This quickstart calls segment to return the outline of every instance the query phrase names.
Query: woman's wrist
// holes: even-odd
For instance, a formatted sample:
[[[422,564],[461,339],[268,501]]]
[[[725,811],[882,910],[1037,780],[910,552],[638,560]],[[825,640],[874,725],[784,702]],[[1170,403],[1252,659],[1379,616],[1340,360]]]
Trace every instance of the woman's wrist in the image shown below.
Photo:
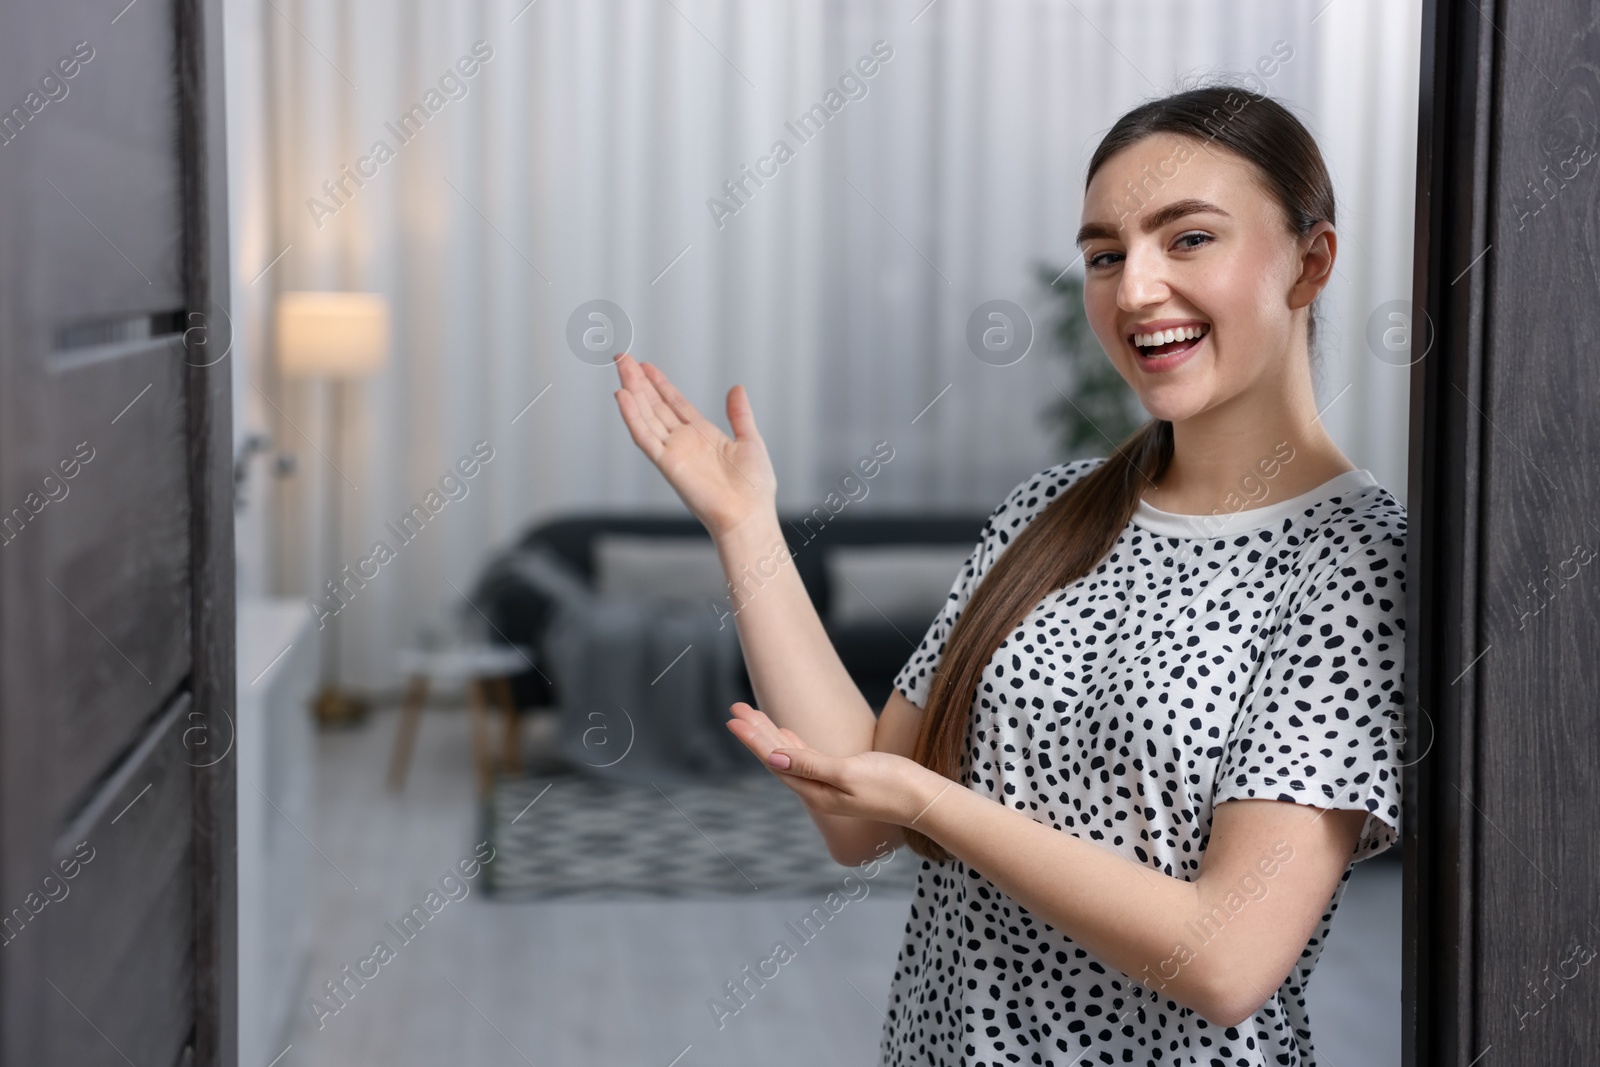
[[[712,534],[713,541],[736,600],[747,584],[758,586],[775,577],[790,555],[775,509],[756,512],[727,529]]]
[[[753,543],[757,543],[780,530],[775,503],[754,507],[739,519],[721,524],[705,523],[714,542],[720,550],[725,546],[741,548]]]
[[[900,818],[895,821],[902,827],[917,829],[922,832],[927,832],[923,825],[927,812],[937,804],[946,791],[957,783],[925,766],[908,759],[912,766],[909,800]]]

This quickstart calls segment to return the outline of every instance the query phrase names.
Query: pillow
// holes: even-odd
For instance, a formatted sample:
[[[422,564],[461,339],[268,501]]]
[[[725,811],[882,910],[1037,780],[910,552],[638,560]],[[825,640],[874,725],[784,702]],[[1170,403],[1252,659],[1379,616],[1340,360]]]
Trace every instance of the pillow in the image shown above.
[[[686,537],[662,537],[603,533],[596,535],[594,549],[596,591],[602,594],[691,603],[702,606],[709,600],[722,600],[728,596],[727,583],[714,545],[708,538]]]
[[[829,550],[824,562],[829,584],[830,621],[837,626],[866,622],[882,623],[884,619],[929,624],[947,599],[957,577],[972,552],[972,546],[901,544],[895,545],[844,547]]]

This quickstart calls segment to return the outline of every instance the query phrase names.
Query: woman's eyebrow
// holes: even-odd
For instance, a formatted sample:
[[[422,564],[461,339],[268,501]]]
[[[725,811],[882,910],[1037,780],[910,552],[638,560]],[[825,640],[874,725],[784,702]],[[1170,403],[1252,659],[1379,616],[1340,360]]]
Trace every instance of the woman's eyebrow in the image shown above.
[[[1197,213],[1212,213],[1230,218],[1228,213],[1215,204],[1195,198],[1187,198],[1164,206],[1144,216],[1139,227],[1143,232],[1150,233],[1180,218]],[[1120,226],[1115,227],[1101,222],[1091,222],[1082,226],[1077,235],[1076,244],[1080,245],[1091,239],[1116,239],[1120,232]]]

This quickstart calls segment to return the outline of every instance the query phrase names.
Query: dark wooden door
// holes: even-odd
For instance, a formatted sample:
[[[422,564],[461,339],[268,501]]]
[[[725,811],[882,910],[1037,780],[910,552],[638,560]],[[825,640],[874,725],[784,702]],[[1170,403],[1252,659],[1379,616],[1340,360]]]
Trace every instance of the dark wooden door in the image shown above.
[[[0,6],[0,1066],[234,1063],[232,703],[234,686],[232,502],[219,5],[213,0],[56,0]]]
[[[1600,843],[1600,418],[1600,52],[1600,11],[1592,0],[1428,0],[1424,11],[1417,219],[1416,318],[1413,387],[1407,675],[1410,710],[1405,849],[1405,1064],[1497,1066],[1596,1063],[1600,1039]]]

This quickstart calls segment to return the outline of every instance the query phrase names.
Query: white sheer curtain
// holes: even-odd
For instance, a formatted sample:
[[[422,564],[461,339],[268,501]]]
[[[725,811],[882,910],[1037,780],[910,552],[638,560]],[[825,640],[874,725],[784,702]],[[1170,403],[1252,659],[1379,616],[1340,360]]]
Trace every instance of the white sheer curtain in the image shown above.
[[[265,590],[308,596],[383,539],[398,551],[339,616],[344,681],[381,688],[394,683],[393,657],[423,617],[456,599],[488,554],[540,519],[576,509],[674,508],[675,500],[630,441],[614,409],[615,372],[580,361],[565,340],[569,315],[594,298],[619,304],[633,325],[633,353],[662,365],[698,405],[719,416],[726,387],[745,382],[778,467],[783,505],[809,509],[878,440],[896,450],[861,507],[989,509],[1017,480],[1057,459],[1039,413],[1066,374],[1041,347],[1008,368],[981,364],[965,346],[967,316],[986,299],[1009,299],[1032,311],[1041,332],[1049,311],[1031,264],[1073,260],[1084,165],[1099,135],[1126,108],[1195,76],[1248,71],[1280,41],[1294,50],[1266,84],[1314,129],[1335,172],[1341,204],[1340,278],[1326,295],[1322,396],[1333,432],[1355,461],[1404,494],[1406,375],[1366,350],[1366,319],[1380,303],[1409,296],[1418,2],[969,1],[740,3],[729,0],[404,0],[229,0],[235,189],[235,338],[241,427],[264,427],[302,462],[241,520],[253,553],[240,568]],[[351,389],[342,442],[324,440],[326,389],[276,378],[267,311],[281,289],[359,289],[387,293],[396,309],[395,355],[384,373]],[[399,548],[388,528],[482,439],[495,457],[413,542]],[[789,128],[880,43],[893,55],[804,143]],[[744,166],[776,169],[721,226],[707,205]],[[320,548],[318,504],[335,487],[343,536],[333,559]],[[405,144],[390,128],[433,88],[439,107]],[[472,75],[441,83],[480,40],[493,54]],[[783,164],[759,164],[779,139],[794,150]],[[394,158],[360,162],[383,140]],[[341,168],[370,173],[358,187]]]

